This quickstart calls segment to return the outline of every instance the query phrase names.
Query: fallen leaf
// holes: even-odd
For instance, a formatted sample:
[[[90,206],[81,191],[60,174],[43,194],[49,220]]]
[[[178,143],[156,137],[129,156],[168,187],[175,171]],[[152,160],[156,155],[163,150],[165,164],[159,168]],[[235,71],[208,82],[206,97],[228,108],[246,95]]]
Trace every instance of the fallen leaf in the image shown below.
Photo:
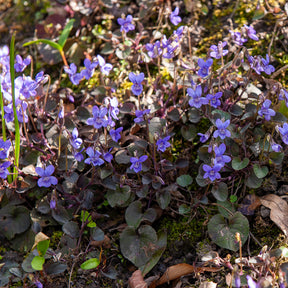
[[[129,286],[132,288],[147,288],[147,284],[144,280],[142,274],[140,270],[136,270],[129,279]]]
[[[217,283],[206,281],[202,283],[201,283],[199,287],[200,288],[216,288],[217,287]]]
[[[152,283],[149,287],[149,288],[153,288],[163,284],[181,277],[182,276],[187,275],[193,273],[213,272],[217,272],[221,270],[221,268],[209,267],[198,267],[190,265],[185,263],[181,263],[181,264],[174,265],[168,268],[160,279]]]
[[[31,250],[31,251],[35,249],[39,242],[46,240],[50,239],[49,238],[48,236],[41,232],[37,233],[35,237],[35,241],[33,246]]]
[[[271,209],[270,216],[271,220],[283,231],[286,237],[288,236],[288,221],[287,223],[288,215],[288,206],[287,202],[278,196],[273,194],[269,194],[262,197],[260,199],[262,205],[270,209]]]

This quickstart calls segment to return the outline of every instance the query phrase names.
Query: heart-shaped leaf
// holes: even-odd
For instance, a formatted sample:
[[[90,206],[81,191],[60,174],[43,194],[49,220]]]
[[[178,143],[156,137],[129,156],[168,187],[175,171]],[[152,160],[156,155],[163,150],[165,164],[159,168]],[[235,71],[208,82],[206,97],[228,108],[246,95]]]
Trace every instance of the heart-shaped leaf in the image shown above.
[[[268,174],[269,170],[267,166],[262,166],[262,167],[258,164],[254,164],[253,166],[253,170],[257,178],[261,178],[260,179],[265,177]]]
[[[0,209],[0,234],[4,235],[6,238],[10,240],[17,234],[23,233],[25,231],[30,227],[30,219],[29,210],[26,208],[22,206],[14,206],[10,205],[8,206],[3,207],[5,208]]]
[[[185,175],[187,174],[179,176],[176,180],[177,184],[183,187],[186,187],[192,184],[193,180],[193,178],[189,175]]]
[[[214,242],[219,246],[236,252],[239,248],[239,243],[237,243],[235,237],[236,233],[240,233],[241,240],[243,245],[246,241],[248,237],[249,231],[249,223],[246,217],[241,214],[240,212],[236,212],[234,215],[226,219],[220,214],[213,216],[210,220],[208,224],[208,232],[213,242]]]
[[[211,191],[213,195],[217,200],[221,201],[225,201],[227,199],[228,195],[228,188],[227,184],[223,182],[218,182],[220,183],[217,183],[213,186],[212,191]]]
[[[39,271],[43,270],[43,265],[45,261],[44,257],[40,256],[35,256],[32,261],[31,264],[32,268],[35,270]]]
[[[135,266],[140,267],[145,265],[151,258],[155,252],[156,244],[158,239],[157,235],[155,231],[152,227],[148,225],[143,225],[145,226],[140,226],[137,230],[130,226],[126,227],[124,231],[120,234],[120,244],[121,252],[123,256],[132,262]]]
[[[240,157],[235,157],[234,159],[233,157],[232,164],[232,168],[235,170],[241,170],[245,168],[249,164],[249,160],[248,158],[244,158],[242,161]]]

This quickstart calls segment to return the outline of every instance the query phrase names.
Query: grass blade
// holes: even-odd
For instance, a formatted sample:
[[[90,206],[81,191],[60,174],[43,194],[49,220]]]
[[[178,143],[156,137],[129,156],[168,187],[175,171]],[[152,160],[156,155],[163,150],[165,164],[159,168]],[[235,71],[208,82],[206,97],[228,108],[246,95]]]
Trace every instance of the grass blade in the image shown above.
[[[18,174],[18,170],[20,153],[20,131],[19,124],[17,116],[16,108],[15,93],[15,68],[14,70],[15,54],[14,50],[15,44],[15,31],[12,36],[11,42],[10,45],[10,70],[11,84],[11,88],[13,107],[14,118],[15,132],[15,147],[14,151],[15,151],[14,159],[13,180],[17,179]]]
[[[58,43],[62,48],[63,49],[69,35],[73,27],[73,25],[75,21],[75,19],[70,19],[66,26],[64,28],[62,32],[60,37],[59,38]]]

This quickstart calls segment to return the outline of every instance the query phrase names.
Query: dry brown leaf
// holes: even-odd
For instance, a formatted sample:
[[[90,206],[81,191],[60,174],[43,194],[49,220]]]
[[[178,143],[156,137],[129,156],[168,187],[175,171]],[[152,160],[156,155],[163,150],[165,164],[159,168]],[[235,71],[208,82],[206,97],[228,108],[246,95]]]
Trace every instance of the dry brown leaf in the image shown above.
[[[46,240],[50,239],[49,238],[47,235],[41,232],[40,232],[35,235],[35,239],[34,244],[31,250],[31,251],[35,249],[39,242]]]
[[[190,265],[185,263],[181,263],[170,267],[166,270],[162,277],[157,281],[153,283],[149,286],[149,288],[153,288],[163,284],[181,277],[182,276],[187,275],[193,273],[214,272],[220,271],[221,269],[222,268],[206,267],[198,267]]]
[[[270,216],[271,220],[283,231],[286,237],[288,236],[288,220],[287,222],[288,216],[288,206],[287,202],[278,196],[273,194],[269,194],[262,197],[260,199],[262,205],[270,209],[271,209]]]
[[[147,284],[144,280],[142,274],[140,270],[136,270],[129,279],[129,284],[130,288],[147,288]]]

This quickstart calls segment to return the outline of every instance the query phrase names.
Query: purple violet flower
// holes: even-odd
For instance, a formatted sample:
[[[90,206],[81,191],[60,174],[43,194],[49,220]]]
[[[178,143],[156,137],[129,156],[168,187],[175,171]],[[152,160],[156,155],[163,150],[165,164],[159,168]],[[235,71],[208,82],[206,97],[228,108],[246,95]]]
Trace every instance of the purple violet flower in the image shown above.
[[[219,137],[218,136],[223,140],[227,137],[230,137],[231,135],[230,131],[226,129],[229,125],[230,124],[230,120],[227,120],[224,122],[219,119],[217,119],[216,122],[216,126],[218,130],[214,131],[213,136],[215,138]]]
[[[249,288],[259,288],[261,287],[259,283],[258,285],[258,283],[254,281],[250,275],[246,275],[247,283]]]
[[[244,24],[244,27],[246,30],[248,37],[253,40],[258,41],[259,39],[256,34],[256,32],[254,28],[250,26]]]
[[[215,156],[214,161],[215,166],[217,164],[221,165],[223,168],[225,165],[225,163],[229,163],[231,161],[231,157],[226,155],[222,155],[225,153],[226,149],[226,145],[223,143],[218,146],[220,147],[214,147]]]
[[[177,36],[177,39],[180,40],[180,39],[183,35],[184,30],[185,26],[181,26],[177,28],[178,29],[173,31],[173,35]]]
[[[84,158],[83,153],[82,155],[82,151],[85,149],[83,148],[78,152],[74,150],[73,153],[72,151],[74,158],[75,156],[76,161],[81,162]]]
[[[162,50],[160,46],[161,46],[160,42],[159,40],[155,42],[154,45],[150,43],[146,44],[145,47],[148,52],[147,53],[149,57],[154,58],[155,58],[162,54]]]
[[[276,114],[276,113],[273,109],[269,108],[271,104],[271,101],[268,99],[266,99],[262,105],[261,109],[258,112],[258,116],[259,114],[262,118],[264,115],[265,119],[265,120],[269,121],[271,118],[271,116],[275,116]]]
[[[270,62],[269,56],[270,55],[266,54],[266,59],[262,57],[261,60],[262,60],[263,68],[264,72],[268,75],[269,75],[275,71],[275,68],[271,65],[269,65],[269,60]]]
[[[275,152],[281,152],[282,150],[282,146],[280,144],[274,143],[271,145],[272,150]]]
[[[111,129],[109,132],[110,135],[113,141],[117,142],[121,139],[121,135],[120,133],[123,129],[123,127],[121,127],[117,128],[115,131],[115,129]]]
[[[132,164],[130,167],[131,170],[134,170],[135,173],[139,173],[142,169],[142,163],[146,161],[148,158],[147,154],[140,157],[141,158],[136,157],[132,157],[131,156],[130,161]]]
[[[222,166],[218,164],[217,164],[212,167],[208,165],[204,164],[203,166],[203,170],[206,172],[203,177],[204,179],[209,178],[212,182],[216,180],[221,178],[221,176],[219,172],[221,170]]]
[[[64,69],[64,71],[68,74],[71,81],[74,85],[78,85],[82,78],[83,78],[81,74],[82,73],[77,73],[77,67],[73,62],[72,64],[71,62],[70,67],[65,66]]]
[[[137,75],[132,72],[130,72],[128,78],[129,76],[129,79],[133,84],[131,88],[132,92],[137,96],[138,96],[142,93],[143,89],[143,87],[141,83],[144,79],[145,76],[144,73],[141,72],[139,75]]]
[[[201,97],[202,95],[202,89],[201,85],[198,85],[194,91],[192,88],[187,88],[187,92],[190,97],[191,97],[189,101],[189,105],[192,107],[198,108],[198,109],[203,105],[205,105],[209,103],[209,100],[206,98],[205,97]]]
[[[81,147],[82,143],[83,142],[81,138],[78,138],[78,131],[76,127],[75,127],[72,132],[72,139],[69,140],[71,145],[72,145],[73,148],[78,149]]]
[[[227,42],[226,41],[222,42],[220,41],[218,44],[218,46],[214,45],[213,44],[210,48],[211,52],[210,50],[210,57],[214,58],[219,59],[223,56],[227,55],[228,54],[228,50],[223,50],[223,49],[227,44]]]
[[[26,111],[28,107],[28,106],[27,102],[22,101],[20,104],[20,105],[17,106],[16,110],[18,121],[21,123],[23,123],[23,120],[26,124],[28,121],[28,117],[26,113]]]
[[[128,15],[127,14],[126,19],[120,18],[117,19],[118,24],[121,25],[120,30],[121,32],[124,31],[127,33],[130,31],[132,31],[136,28],[135,27],[132,23],[133,19],[132,15]]]
[[[10,146],[11,148],[11,141],[9,140],[4,141],[3,139],[0,139],[0,159],[5,159],[8,157]]]
[[[88,125],[92,125],[95,127],[93,128],[99,129],[102,127],[107,127],[108,123],[107,116],[107,108],[105,107],[100,107],[100,110],[99,107],[95,105],[92,110],[93,118],[89,118],[87,119],[87,123]]]
[[[23,60],[21,56],[20,55],[16,55],[15,59],[15,63],[14,66],[16,72],[23,72],[27,66],[31,63],[31,58],[29,56]]]
[[[157,140],[156,144],[157,146],[157,151],[166,152],[164,151],[172,145],[168,142],[170,140],[170,136],[169,135],[167,136],[162,139],[161,138]]]
[[[176,26],[182,21],[181,17],[177,15],[179,14],[179,9],[177,6],[174,11],[172,11],[169,17],[172,24]]]
[[[106,62],[104,58],[100,55],[97,55],[97,57],[100,68],[101,73],[102,73],[107,76],[108,76],[113,67],[112,65],[108,63],[106,65]]]
[[[98,66],[98,62],[92,62],[88,59],[86,58],[84,61],[84,63],[85,69],[80,72],[82,73],[80,73],[83,78],[84,76],[86,80],[88,80],[92,77],[96,67]]]
[[[205,61],[201,58],[198,59],[198,64],[200,68],[198,72],[197,73],[199,76],[203,78],[209,75],[209,69],[212,65],[213,63],[213,59],[210,58]]]
[[[113,159],[113,155],[110,153],[113,148],[111,148],[110,147],[109,152],[105,153],[103,156],[104,160],[109,163],[111,163],[111,162]]]
[[[222,97],[223,93],[224,92],[217,92],[217,93],[213,95],[211,94],[207,94],[206,98],[210,101],[211,106],[215,108],[219,107],[221,105],[221,101],[218,99]]]
[[[92,164],[94,166],[101,166],[104,162],[104,160],[99,157],[102,155],[98,150],[94,151],[95,150],[91,147],[88,147],[86,150],[86,154],[90,157],[86,159],[85,159],[84,163],[88,164]]]
[[[4,116],[5,121],[8,123],[14,120],[13,104],[11,103],[6,106],[4,106],[5,115]]]
[[[25,76],[20,78],[19,79],[19,83],[17,83],[21,85],[20,91],[19,92],[27,99],[31,97],[33,97],[37,95],[37,94],[36,90],[38,85],[36,81],[35,81],[29,76]]]
[[[288,144],[288,125],[286,122],[285,124],[284,122],[283,127],[278,127],[278,129],[280,133],[282,140],[287,146]]]
[[[115,119],[118,120],[118,117],[117,116],[119,113],[120,112],[118,106],[118,99],[116,97],[112,97],[114,98],[110,99],[110,103],[109,110],[110,115]]]
[[[235,44],[240,45],[238,46],[242,46],[246,41],[247,43],[247,39],[243,38],[241,33],[239,32],[235,32],[231,30],[228,31],[231,33],[231,37]]]
[[[171,59],[175,56],[174,53],[174,51],[180,46],[177,44],[173,45],[169,45],[165,48],[167,49],[165,54],[164,52],[163,54],[163,58]]]
[[[136,110],[135,113],[136,118],[134,120],[135,123],[140,123],[145,121],[144,116],[144,115],[148,115],[150,113],[150,109],[145,109],[147,110]]]
[[[47,188],[51,186],[52,185],[56,185],[58,182],[57,178],[53,176],[51,176],[54,172],[55,169],[53,165],[49,165],[44,169],[40,167],[36,167],[35,170],[36,172],[41,178],[38,179],[37,183],[39,187],[45,187]]]
[[[0,178],[5,179],[6,179],[9,174],[10,174],[7,168],[11,165],[11,162],[9,161],[7,161],[3,163],[0,166]]]
[[[204,133],[206,134],[198,133],[196,134],[200,136],[200,142],[203,143],[204,143],[209,139],[210,135],[211,134]]]

